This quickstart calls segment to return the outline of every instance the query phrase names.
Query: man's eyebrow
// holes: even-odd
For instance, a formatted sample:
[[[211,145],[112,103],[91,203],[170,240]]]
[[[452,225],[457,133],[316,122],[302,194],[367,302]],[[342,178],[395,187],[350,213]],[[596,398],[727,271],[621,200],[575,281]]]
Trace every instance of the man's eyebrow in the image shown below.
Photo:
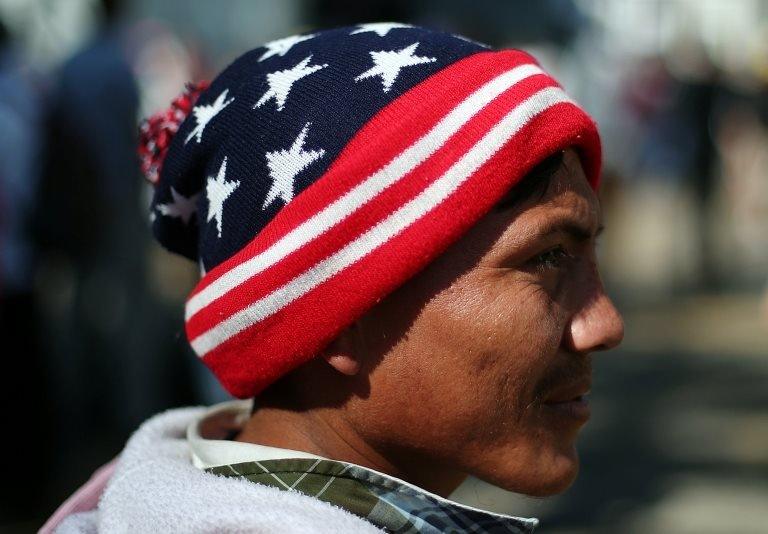
[[[569,219],[557,219],[544,224],[531,233],[531,239],[540,239],[555,234],[560,233],[568,235],[574,240],[579,242],[588,241],[589,239],[596,238],[602,234],[605,228],[603,222],[599,223],[598,227],[593,234],[590,228],[580,222]]]

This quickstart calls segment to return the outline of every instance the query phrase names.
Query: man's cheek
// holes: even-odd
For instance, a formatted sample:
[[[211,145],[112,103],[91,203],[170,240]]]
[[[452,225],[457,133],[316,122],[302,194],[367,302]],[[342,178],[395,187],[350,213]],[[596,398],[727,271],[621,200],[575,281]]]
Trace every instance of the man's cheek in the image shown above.
[[[517,332],[526,341],[526,345],[530,346],[542,353],[547,353],[557,349],[558,341],[561,335],[567,312],[567,303],[552,299],[547,292],[535,287],[529,287],[525,292],[521,292],[521,301],[515,308],[514,322],[518,325]]]

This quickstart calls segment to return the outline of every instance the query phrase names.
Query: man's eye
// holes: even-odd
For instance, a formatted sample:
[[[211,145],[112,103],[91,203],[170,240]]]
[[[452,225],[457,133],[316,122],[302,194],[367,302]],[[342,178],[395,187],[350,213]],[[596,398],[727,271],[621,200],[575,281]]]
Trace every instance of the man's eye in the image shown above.
[[[566,261],[571,259],[572,255],[568,253],[562,245],[559,245],[542,253],[531,259],[531,263],[538,269],[549,269],[561,267]]]

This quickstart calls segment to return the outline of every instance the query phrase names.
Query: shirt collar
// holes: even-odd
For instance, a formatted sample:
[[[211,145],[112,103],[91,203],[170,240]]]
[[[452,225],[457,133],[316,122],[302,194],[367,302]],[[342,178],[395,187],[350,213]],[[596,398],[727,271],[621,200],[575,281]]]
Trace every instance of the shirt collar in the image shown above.
[[[212,407],[199,419],[192,422],[187,429],[187,438],[195,467],[226,476],[238,476],[259,482],[258,476],[267,474],[271,477],[263,480],[268,483],[279,479],[273,474],[282,472],[311,473],[315,476],[325,476],[329,482],[343,478],[353,480],[364,486],[363,490],[383,502],[368,515],[358,514],[369,520],[391,519],[391,513],[380,515],[383,507],[393,507],[408,519],[415,532],[429,532],[434,523],[460,526],[470,522],[476,532],[533,532],[539,521],[535,518],[522,518],[485,511],[444,498],[400,479],[363,466],[329,459],[305,452],[231,440],[227,438],[244,424],[250,416],[252,400],[225,402]],[[323,499],[356,512],[343,494],[345,488],[360,493],[361,488],[338,484],[342,493],[326,493]],[[284,485],[274,485],[280,489],[294,489]],[[487,524],[491,529],[482,528]]]

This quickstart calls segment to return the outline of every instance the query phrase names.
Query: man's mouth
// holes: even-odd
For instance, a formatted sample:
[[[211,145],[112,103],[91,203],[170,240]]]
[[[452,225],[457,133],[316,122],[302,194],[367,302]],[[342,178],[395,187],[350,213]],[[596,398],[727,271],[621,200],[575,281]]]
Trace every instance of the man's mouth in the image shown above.
[[[591,389],[591,379],[587,377],[580,380],[566,384],[562,386],[553,389],[547,397],[544,402],[548,404],[571,402],[584,397],[590,393]]]
[[[589,402],[587,396],[591,390],[591,383],[588,379],[579,382],[557,390],[542,404],[552,413],[572,418],[586,422],[589,418],[591,413]]]
[[[550,403],[545,403],[544,406],[547,412],[578,421],[585,422],[590,419],[591,411],[588,399],[584,396],[580,396],[569,401]]]

